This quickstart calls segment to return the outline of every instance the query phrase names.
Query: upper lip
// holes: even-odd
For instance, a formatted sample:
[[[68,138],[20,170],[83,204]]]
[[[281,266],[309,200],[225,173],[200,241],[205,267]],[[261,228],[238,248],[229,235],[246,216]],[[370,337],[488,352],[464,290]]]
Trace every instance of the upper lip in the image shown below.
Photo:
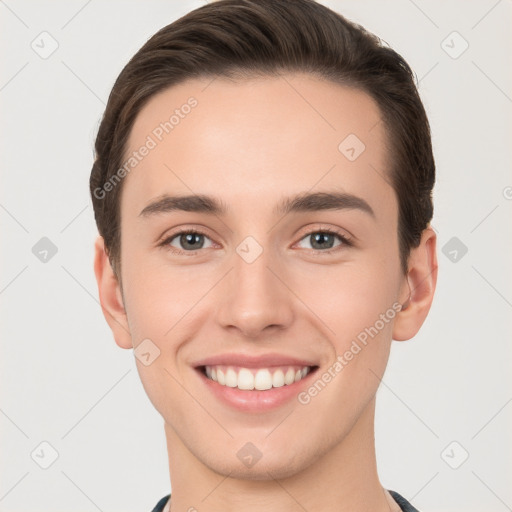
[[[193,364],[194,367],[223,365],[250,368],[261,368],[275,366],[317,366],[312,361],[279,354],[266,354],[257,356],[242,354],[237,354],[230,353],[226,354],[221,354],[202,359]]]

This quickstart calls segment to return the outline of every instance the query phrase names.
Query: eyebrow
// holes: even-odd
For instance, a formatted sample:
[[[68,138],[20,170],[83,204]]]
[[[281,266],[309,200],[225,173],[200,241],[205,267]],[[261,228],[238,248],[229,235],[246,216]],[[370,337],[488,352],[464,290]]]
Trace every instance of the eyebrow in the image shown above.
[[[274,215],[285,215],[292,212],[311,212],[325,210],[359,210],[375,218],[375,214],[372,208],[364,199],[351,194],[339,192],[317,192],[298,194],[280,201],[273,210]],[[215,197],[199,194],[176,196],[164,195],[151,202],[140,212],[139,216],[145,217],[177,211],[204,213],[219,216],[227,215],[229,209],[223,201]]]

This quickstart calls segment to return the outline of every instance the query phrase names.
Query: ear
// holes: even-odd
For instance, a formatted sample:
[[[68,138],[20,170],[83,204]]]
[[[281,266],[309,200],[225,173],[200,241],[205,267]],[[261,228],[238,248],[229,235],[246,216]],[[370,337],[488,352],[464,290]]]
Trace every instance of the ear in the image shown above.
[[[436,234],[430,226],[423,231],[419,246],[411,250],[408,262],[408,273],[405,277],[401,292],[403,307],[396,317],[393,332],[393,340],[402,341],[412,338],[419,330],[426,318],[431,306],[437,281],[437,275],[438,267],[436,249]]]
[[[105,249],[103,237],[98,236],[95,245],[94,269],[99,292],[100,304],[105,318],[112,331],[116,343],[119,347],[127,349],[133,348],[127,317],[123,302],[121,287],[114,273]]]

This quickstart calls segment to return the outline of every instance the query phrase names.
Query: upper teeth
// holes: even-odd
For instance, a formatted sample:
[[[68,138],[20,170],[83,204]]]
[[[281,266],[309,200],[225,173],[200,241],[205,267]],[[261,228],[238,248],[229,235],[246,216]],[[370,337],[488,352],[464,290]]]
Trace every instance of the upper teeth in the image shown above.
[[[303,378],[311,371],[309,366],[303,367],[293,366],[281,368],[270,368],[251,369],[217,365],[215,366],[205,366],[205,371],[208,378],[217,382],[222,385],[230,387],[236,387],[242,390],[266,390],[275,387],[280,387],[291,384]]]

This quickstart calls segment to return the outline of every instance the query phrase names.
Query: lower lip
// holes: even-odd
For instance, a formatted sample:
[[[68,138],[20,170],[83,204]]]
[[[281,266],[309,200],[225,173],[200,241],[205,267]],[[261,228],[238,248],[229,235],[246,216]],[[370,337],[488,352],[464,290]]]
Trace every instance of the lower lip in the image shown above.
[[[308,386],[312,375],[316,373],[317,368],[311,371],[302,379],[291,384],[275,388],[273,387],[267,390],[242,390],[220,384],[204,375],[200,369],[196,369],[205,384],[216,397],[224,403],[239,410],[246,412],[262,412],[277,408],[298,395],[304,388]]]

